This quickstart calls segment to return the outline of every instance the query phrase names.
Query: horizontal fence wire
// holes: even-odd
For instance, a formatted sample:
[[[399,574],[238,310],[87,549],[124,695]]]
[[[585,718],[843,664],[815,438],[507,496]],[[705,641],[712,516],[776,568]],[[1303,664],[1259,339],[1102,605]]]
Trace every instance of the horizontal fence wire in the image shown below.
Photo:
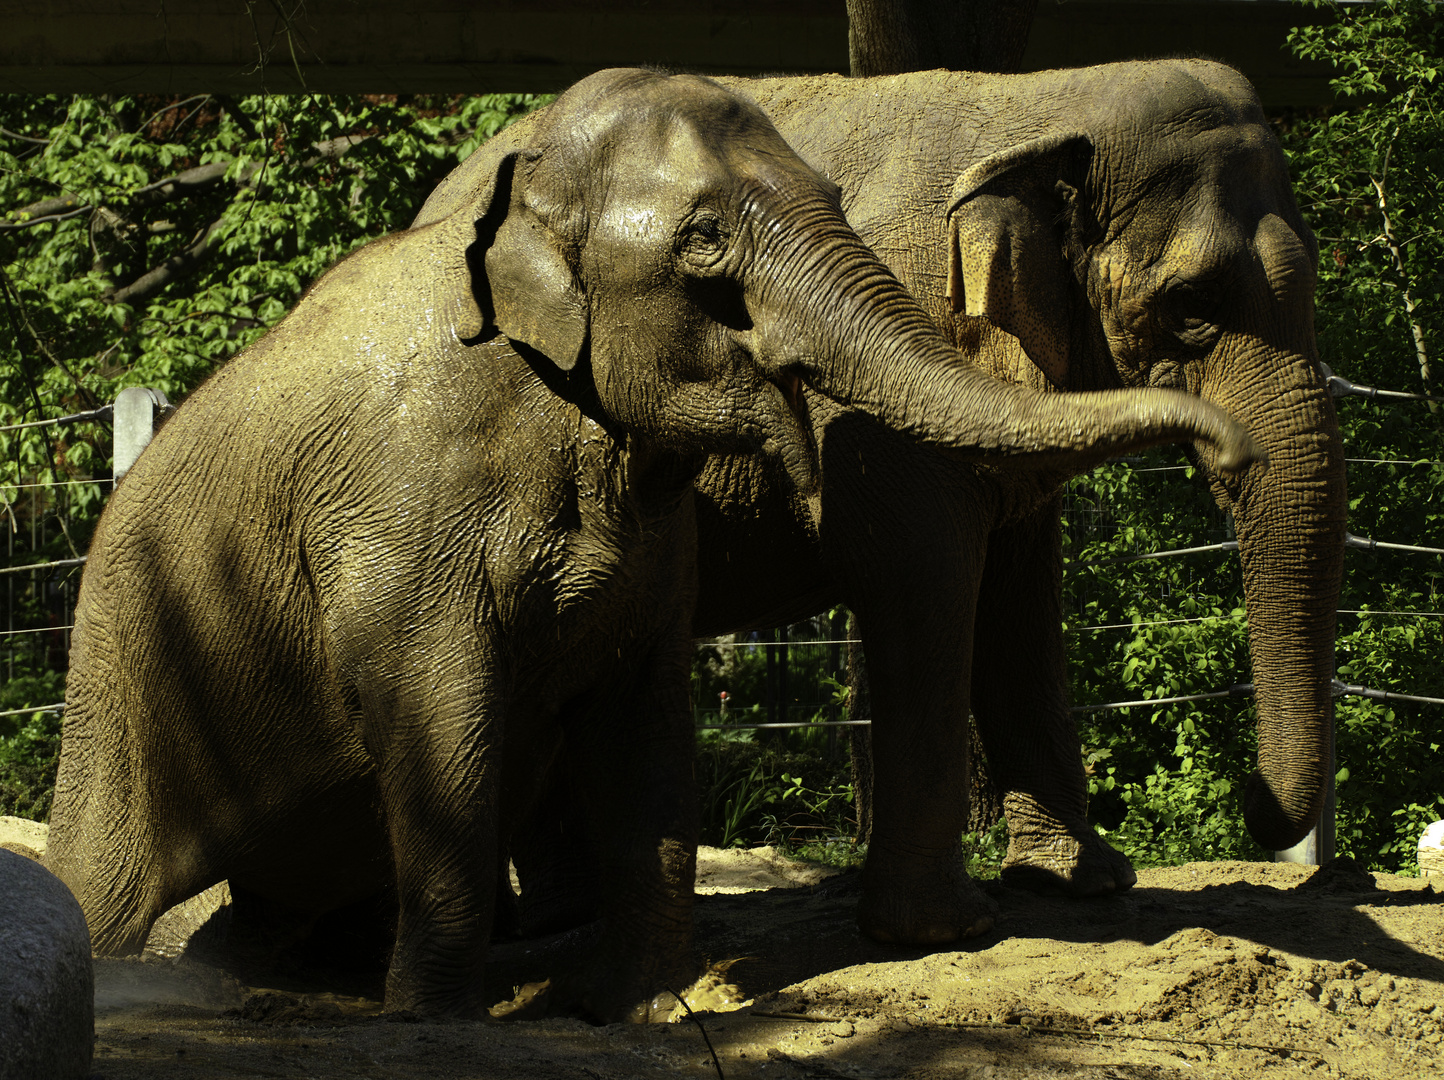
[[[757,638],[729,642],[709,641],[699,643],[698,647],[722,648],[752,647],[774,645],[787,645],[812,646],[861,644],[856,639],[829,639],[823,640],[799,638],[790,638],[779,640]]]
[[[1360,550],[1391,550],[1433,554],[1444,554],[1444,549],[1439,548],[1408,545],[1374,540],[1369,538],[1355,536],[1354,534],[1346,532],[1345,547]]]
[[[1198,694],[1120,702],[1073,706],[1071,711],[1075,713],[1137,707],[1164,705],[1223,698],[1252,696],[1254,692],[1254,683],[1234,684],[1225,689]],[[1444,705],[1444,699],[1379,690],[1353,684],[1346,684],[1336,679],[1331,679],[1331,697],[1360,697],[1366,699]]]
[[[1380,459],[1358,458],[1345,458],[1346,463],[1355,464],[1419,465],[1427,465],[1431,466],[1444,464],[1444,461],[1425,459]]]
[[[0,427],[0,433],[12,431],[71,424],[88,421],[110,421],[113,416],[113,405],[105,405],[97,409],[65,416],[11,425]]]
[[[41,570],[76,567],[86,564],[87,556],[81,556],[76,558],[0,568],[0,574],[15,574]]]
[[[63,712],[67,709],[65,703],[58,703],[49,705],[28,707],[4,711],[0,711],[0,717],[7,717],[21,715],[29,715],[37,713],[54,713]]]
[[[1065,567],[1099,567],[1208,552],[1239,551],[1239,541],[1233,540],[1208,545],[1121,556],[1095,560],[1065,561]],[[1444,554],[1444,548],[1410,545],[1375,540],[1345,532],[1345,549],[1376,551],[1381,550],[1402,551],[1429,554]]]
[[[11,485],[0,483],[0,487],[8,487],[18,490],[36,490],[64,486],[79,486],[91,484],[102,484],[109,483],[109,479],[75,479],[63,481],[54,481],[30,484],[15,484]]]
[[[36,634],[50,632],[52,631],[57,632],[69,631],[74,629],[74,624],[59,626],[44,626],[25,629],[0,631],[0,638],[29,634]]]
[[[1239,542],[1235,540],[1213,544],[1148,553],[1127,555],[1097,560],[1075,561],[1065,561],[1065,567],[1094,567],[1124,564],[1133,562],[1215,551],[1235,551],[1239,549]]]
[[[1325,375],[1331,395],[1335,397],[1359,396],[1367,399],[1397,401],[1412,400],[1432,402],[1444,402],[1444,397],[1410,392],[1383,390],[1356,383],[1334,373],[1327,364],[1320,362],[1320,367]]]
[[[1253,683],[1244,683],[1231,685],[1226,689],[1195,694],[1160,698],[1072,706],[1070,711],[1074,713],[1082,713],[1115,709],[1164,705],[1223,698],[1253,696]]]
[[[821,728],[852,727],[870,726],[872,721],[858,720],[826,721],[825,720],[799,722],[741,723],[699,724],[695,725],[697,730],[739,730]]]
[[[1254,690],[1253,683],[1241,683],[1224,689],[1195,694],[1136,700],[1072,706],[1070,710],[1074,714],[1100,711],[1142,707],[1154,707],[1228,698],[1252,697]],[[1374,700],[1444,705],[1444,699],[1379,690],[1352,684],[1345,684],[1336,679],[1331,681],[1331,697],[1357,697]],[[872,721],[814,721],[810,722],[716,724],[696,725],[698,730],[788,729],[830,727],[857,727],[870,726]]]

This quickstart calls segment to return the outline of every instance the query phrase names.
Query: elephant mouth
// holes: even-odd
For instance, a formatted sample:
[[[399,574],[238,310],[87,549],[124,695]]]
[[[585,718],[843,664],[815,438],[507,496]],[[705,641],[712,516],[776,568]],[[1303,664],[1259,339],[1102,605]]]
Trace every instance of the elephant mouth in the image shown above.
[[[767,380],[779,391],[793,430],[787,433],[787,437],[769,438],[763,450],[779,453],[790,477],[800,492],[807,494],[815,490],[819,481],[818,453],[810,419],[810,410],[801,376],[796,371],[784,370]]]

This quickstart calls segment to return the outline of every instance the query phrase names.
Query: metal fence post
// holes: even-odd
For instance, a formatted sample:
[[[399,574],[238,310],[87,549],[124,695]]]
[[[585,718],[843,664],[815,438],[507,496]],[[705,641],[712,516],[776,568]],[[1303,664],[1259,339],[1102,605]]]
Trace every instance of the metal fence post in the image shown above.
[[[118,484],[150,441],[159,421],[171,407],[166,396],[161,390],[139,387],[122,390],[113,404],[113,482]]]

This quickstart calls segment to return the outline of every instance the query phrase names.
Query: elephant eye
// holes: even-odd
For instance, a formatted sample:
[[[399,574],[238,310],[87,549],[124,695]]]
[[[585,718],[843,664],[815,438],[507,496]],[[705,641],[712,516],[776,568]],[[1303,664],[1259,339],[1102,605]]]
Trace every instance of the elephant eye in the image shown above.
[[[1223,288],[1216,280],[1176,281],[1167,288],[1167,302],[1173,316],[1184,330],[1196,330],[1209,322],[1222,296]]]
[[[1166,329],[1175,342],[1190,351],[1208,351],[1216,341],[1220,332],[1218,321],[1226,283],[1215,279],[1176,280],[1167,286],[1162,307],[1163,319]]]
[[[723,219],[714,212],[703,210],[693,215],[680,229],[678,241],[678,254],[695,269],[704,270],[714,267],[728,251],[730,235]]]

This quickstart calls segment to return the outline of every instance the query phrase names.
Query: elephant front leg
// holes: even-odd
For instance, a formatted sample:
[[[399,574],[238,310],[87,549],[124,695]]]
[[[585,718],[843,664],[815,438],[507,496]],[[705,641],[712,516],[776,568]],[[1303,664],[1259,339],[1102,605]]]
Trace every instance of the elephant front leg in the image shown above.
[[[873,790],[871,830],[858,913],[859,929],[874,940],[900,945],[939,946],[984,933],[993,927],[997,907],[968,876],[959,840],[966,823],[967,734],[965,709],[968,693],[967,666],[954,664],[921,672],[918,655],[907,648],[888,620],[860,614],[873,719],[871,741]],[[970,620],[961,616],[945,642],[931,642],[943,651],[965,656]]]
[[[484,1017],[487,1013],[483,982],[483,968],[494,912],[498,858],[497,827],[501,740],[499,715],[471,697],[466,702],[440,688],[405,707],[390,710],[383,750],[377,754],[382,797],[395,865],[398,906],[396,937],[386,982],[385,1009],[433,1016]]]
[[[967,876],[960,843],[965,824],[968,765],[966,725],[974,608],[992,507],[970,470],[961,470],[942,456],[917,453],[861,416],[847,415],[829,426],[824,444],[824,516],[819,524],[824,556],[844,585],[844,598],[856,615],[864,646],[871,716],[872,795],[868,846],[858,918],[860,930],[876,940],[906,945],[937,946],[988,931],[997,908]]]
[[[569,723],[566,739],[574,770],[583,780],[590,819],[588,830],[598,876],[595,892],[599,917],[593,953],[577,971],[559,981],[556,1007],[573,1007],[601,1021],[647,1021],[667,1016],[700,971],[692,952],[692,915],[699,825],[694,769],[694,737],[686,687],[689,638],[681,637],[662,662],[648,663],[628,680],[628,689]]]
[[[993,532],[979,594],[973,654],[972,706],[993,782],[1002,790],[1010,843],[1001,874],[1006,885],[1038,891],[1062,891],[1076,897],[1102,895],[1133,886],[1137,877],[1127,859],[1100,837],[1087,819],[1087,794],[1080,742],[1068,703],[1061,609],[1061,553],[1059,503],[1056,499],[1023,521]]]

